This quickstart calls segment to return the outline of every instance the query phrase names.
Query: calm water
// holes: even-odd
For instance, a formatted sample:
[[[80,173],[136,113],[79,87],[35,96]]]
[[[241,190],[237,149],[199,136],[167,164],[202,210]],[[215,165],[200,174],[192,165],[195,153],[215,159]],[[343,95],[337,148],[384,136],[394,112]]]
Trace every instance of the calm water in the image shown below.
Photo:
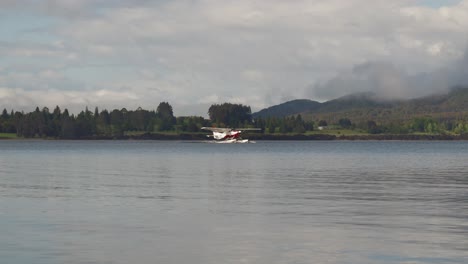
[[[468,142],[259,142],[255,144],[215,144],[180,142],[134,141],[0,141],[0,263],[45,263],[260,263],[468,263]]]

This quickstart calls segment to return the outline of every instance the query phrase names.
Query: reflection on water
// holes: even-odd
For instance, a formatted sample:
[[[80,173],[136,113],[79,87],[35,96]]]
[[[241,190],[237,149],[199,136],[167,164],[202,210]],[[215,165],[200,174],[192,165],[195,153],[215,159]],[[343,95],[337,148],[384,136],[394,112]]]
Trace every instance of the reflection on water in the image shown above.
[[[263,142],[237,145],[182,142],[132,141],[0,141],[0,258],[2,263],[322,263],[468,263],[468,178],[466,161],[468,142]]]

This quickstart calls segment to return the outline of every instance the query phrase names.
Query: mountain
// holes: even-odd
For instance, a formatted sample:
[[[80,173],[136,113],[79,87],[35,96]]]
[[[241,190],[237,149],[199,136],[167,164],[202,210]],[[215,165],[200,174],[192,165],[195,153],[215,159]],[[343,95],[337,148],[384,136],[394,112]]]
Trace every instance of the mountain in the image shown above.
[[[444,94],[436,94],[419,98],[404,100],[386,100],[378,97],[371,93],[361,93],[349,95],[321,103],[309,100],[295,100],[267,108],[253,114],[254,117],[280,117],[301,114],[304,119],[316,121],[323,119],[330,123],[334,123],[343,118],[348,118],[354,123],[372,120],[380,123],[399,122],[403,122],[418,117],[422,117],[429,116],[436,119],[453,120],[461,119],[468,120],[468,87],[457,87]]]
[[[318,102],[306,99],[297,99],[267,108],[253,114],[254,118],[262,117],[260,118],[273,117],[281,117],[293,115],[298,114],[304,112],[312,111],[318,108],[321,104]]]
[[[394,105],[399,101],[394,101],[390,100],[382,99],[378,97],[372,93],[357,93],[335,99],[322,103],[319,109],[318,108],[319,112],[331,112],[348,111],[352,109],[363,108],[387,108]]]

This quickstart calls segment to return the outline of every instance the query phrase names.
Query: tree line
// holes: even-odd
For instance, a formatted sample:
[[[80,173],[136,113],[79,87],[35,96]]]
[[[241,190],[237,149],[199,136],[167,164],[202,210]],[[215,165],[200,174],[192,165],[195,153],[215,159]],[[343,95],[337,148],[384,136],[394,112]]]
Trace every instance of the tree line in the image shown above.
[[[100,137],[121,137],[128,133],[136,132],[151,133],[194,133],[201,132],[201,127],[211,126],[237,128],[244,127],[259,127],[265,129],[270,133],[285,133],[292,132],[301,133],[314,128],[312,123],[303,121],[300,117],[274,118],[253,120],[250,106],[229,103],[219,104],[213,104],[208,110],[209,119],[199,116],[188,116],[174,117],[172,106],[167,102],[161,102],[155,110],[145,110],[140,107],[135,110],[119,109],[99,111],[98,106],[91,112],[87,107],[77,114],[72,114],[66,109],[62,110],[58,105],[52,111],[46,107],[41,108],[37,107],[34,111],[28,113],[11,111],[10,114],[5,108],[0,116],[0,133],[16,133],[17,137],[32,138],[49,138],[72,139]]]
[[[406,121],[396,120],[392,122],[387,122],[384,124],[379,124],[372,120],[365,122],[361,121],[354,123],[348,118],[340,118],[337,123],[330,126],[332,128],[355,130],[359,130],[371,134],[416,134],[420,133],[431,134],[445,134],[449,133],[461,135],[468,134],[468,122],[462,119],[458,120],[446,119],[436,119],[429,116],[424,117],[416,117]],[[327,120],[320,120],[317,125],[327,127],[328,125]]]
[[[62,110],[57,105],[51,112],[47,107],[37,108],[30,113],[18,112],[3,110],[0,116],[0,133],[16,133],[17,137],[32,138],[50,138],[71,139],[105,137],[119,138],[131,132],[146,133],[199,133],[201,128],[205,126],[239,128],[243,127],[250,128],[261,128],[264,134],[284,134],[289,133],[302,134],[315,129],[315,122],[308,120],[304,120],[300,114],[286,117],[270,117],[253,119],[250,106],[228,103],[210,105],[208,112],[209,119],[199,116],[186,116],[174,117],[172,106],[167,102],[161,102],[155,110],[145,110],[140,107],[135,110],[119,109],[99,111],[97,107],[92,112],[87,108],[76,115],[71,113],[66,109]],[[450,133],[462,135],[468,133],[468,122],[461,120],[439,120],[428,117],[418,117],[408,121],[379,124],[372,120],[365,122],[360,121],[355,123],[347,118],[341,118],[332,124],[324,120],[317,121],[319,128],[358,130],[371,134],[405,134],[418,133],[439,134]]]
[[[99,111],[97,106],[93,112],[87,108],[76,115],[71,113],[66,109],[62,111],[58,105],[52,112],[46,107],[40,109],[36,107],[35,111],[29,113],[19,112],[11,112],[9,115],[5,108],[0,117],[0,132],[9,133],[16,133],[18,137],[32,138],[36,137],[72,139],[77,138],[84,138],[96,136],[118,137],[129,131],[142,131],[147,132],[172,131],[178,127],[186,131],[196,131],[199,126],[206,125],[206,121],[201,117],[186,117],[178,118],[174,117],[172,106],[166,102],[161,102],[155,111],[150,111],[139,108],[133,111],[123,108],[110,111],[106,110]]]

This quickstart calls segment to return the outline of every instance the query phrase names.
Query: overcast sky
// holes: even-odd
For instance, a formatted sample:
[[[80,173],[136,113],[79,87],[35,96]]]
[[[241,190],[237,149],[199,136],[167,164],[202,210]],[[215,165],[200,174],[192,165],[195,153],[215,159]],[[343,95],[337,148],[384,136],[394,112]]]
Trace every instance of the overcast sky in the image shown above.
[[[101,108],[155,109],[160,101],[168,101],[173,107],[176,115],[206,115],[208,106],[214,103],[230,102],[250,105],[254,111],[292,99],[303,98],[322,101],[355,92],[372,91],[388,96],[403,97],[417,96],[445,89],[449,86],[467,81],[468,58],[465,54],[468,34],[468,0],[289,0],[133,0],[0,0],[0,108],[31,111],[37,106],[52,108],[56,105],[76,111],[97,106]]]

